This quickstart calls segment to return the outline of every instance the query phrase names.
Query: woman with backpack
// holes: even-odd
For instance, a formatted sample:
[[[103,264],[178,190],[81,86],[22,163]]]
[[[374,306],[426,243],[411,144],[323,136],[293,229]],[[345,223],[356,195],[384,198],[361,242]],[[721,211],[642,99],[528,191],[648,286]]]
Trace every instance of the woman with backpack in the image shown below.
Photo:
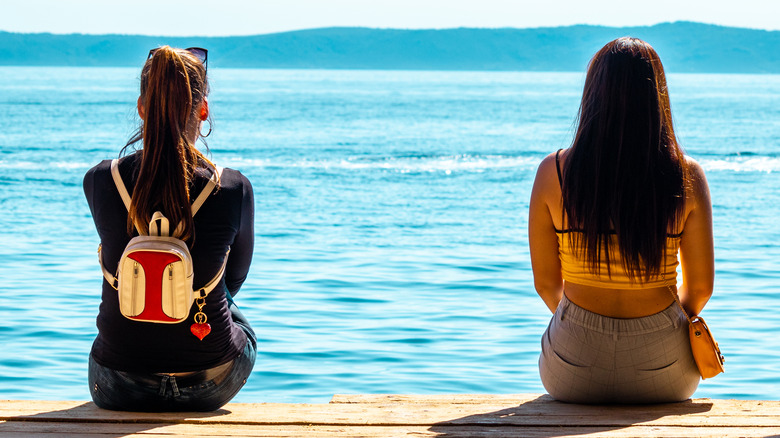
[[[692,356],[687,320],[681,307],[691,316],[700,313],[713,292],[714,268],[711,201],[703,169],[693,159],[684,156],[675,136],[663,68],[655,49],[642,40],[626,37],[609,42],[593,57],[588,68],[573,146],[548,155],[539,166],[532,192],[529,211],[529,243],[535,288],[554,315],[542,339],[542,351],[539,361],[541,379],[549,394],[557,400],[580,403],[649,403],[682,401],[692,396],[701,377]],[[677,265],[681,266],[683,284],[677,288]]]
[[[151,50],[141,73],[140,96],[136,105],[143,124],[122,151],[122,159],[106,160],[89,170],[84,179],[84,190],[100,239],[99,255],[105,278],[97,322],[98,332],[89,357],[89,390],[96,405],[106,409],[136,411],[208,411],[220,408],[238,393],[252,370],[256,355],[255,332],[232,301],[247,276],[254,246],[254,204],[251,184],[239,171],[218,168],[194,147],[205,122],[209,120],[207,69],[207,50],[199,48],[177,49],[166,46]],[[128,147],[142,141],[140,150],[124,155]]]

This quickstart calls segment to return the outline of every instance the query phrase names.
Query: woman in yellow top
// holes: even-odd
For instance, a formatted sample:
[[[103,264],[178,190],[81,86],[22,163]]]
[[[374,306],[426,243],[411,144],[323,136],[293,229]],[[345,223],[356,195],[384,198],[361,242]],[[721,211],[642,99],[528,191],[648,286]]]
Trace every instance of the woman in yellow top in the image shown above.
[[[535,288],[554,315],[542,339],[542,352],[539,362],[542,383],[554,399],[579,403],[647,403],[680,401],[689,398],[697,388],[700,376],[691,354],[686,318],[673,300],[675,291],[689,314],[699,314],[713,292],[714,268],[711,202],[703,169],[693,160],[684,156],[674,134],[664,72],[658,54],[643,40],[625,37],[609,42],[590,61],[578,118],[578,128],[571,148],[548,155],[539,166],[531,196],[529,214],[529,241]],[[683,285],[677,288],[678,253]]]

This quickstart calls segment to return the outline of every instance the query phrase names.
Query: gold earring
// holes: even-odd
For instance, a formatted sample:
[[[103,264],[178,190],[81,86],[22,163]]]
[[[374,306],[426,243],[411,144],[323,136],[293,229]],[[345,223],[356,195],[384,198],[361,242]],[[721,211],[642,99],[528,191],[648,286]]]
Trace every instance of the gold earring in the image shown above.
[[[209,128],[208,132],[204,135],[202,132],[202,129],[200,133],[201,137],[207,137],[211,134],[212,130],[212,125],[210,121],[211,120],[206,119],[205,122],[208,122],[209,126]],[[202,125],[201,126],[202,128]]]

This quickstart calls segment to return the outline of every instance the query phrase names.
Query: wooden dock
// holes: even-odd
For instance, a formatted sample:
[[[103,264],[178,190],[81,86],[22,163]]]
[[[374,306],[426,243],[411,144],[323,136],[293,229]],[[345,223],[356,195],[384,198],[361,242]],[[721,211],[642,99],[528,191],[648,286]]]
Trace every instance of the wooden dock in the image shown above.
[[[132,413],[101,410],[90,402],[68,401],[0,401],[0,437],[144,437],[363,437],[564,437],[568,436],[639,437],[780,437],[780,401],[756,401],[696,399],[681,403],[646,406],[590,406],[566,404],[554,401],[547,395],[335,395],[329,404],[228,404],[221,410],[209,413]]]

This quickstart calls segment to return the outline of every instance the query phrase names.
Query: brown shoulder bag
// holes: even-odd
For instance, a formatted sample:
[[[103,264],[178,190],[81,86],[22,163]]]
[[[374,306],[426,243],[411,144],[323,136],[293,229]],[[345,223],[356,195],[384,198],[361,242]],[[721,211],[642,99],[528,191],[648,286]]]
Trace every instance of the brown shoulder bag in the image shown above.
[[[703,379],[711,378],[723,372],[725,359],[720,350],[718,344],[714,339],[704,319],[697,315],[689,316],[682,305],[676,292],[669,286],[667,286],[672,294],[675,300],[688,320],[689,324],[689,332],[691,348],[694,359],[701,375]]]

